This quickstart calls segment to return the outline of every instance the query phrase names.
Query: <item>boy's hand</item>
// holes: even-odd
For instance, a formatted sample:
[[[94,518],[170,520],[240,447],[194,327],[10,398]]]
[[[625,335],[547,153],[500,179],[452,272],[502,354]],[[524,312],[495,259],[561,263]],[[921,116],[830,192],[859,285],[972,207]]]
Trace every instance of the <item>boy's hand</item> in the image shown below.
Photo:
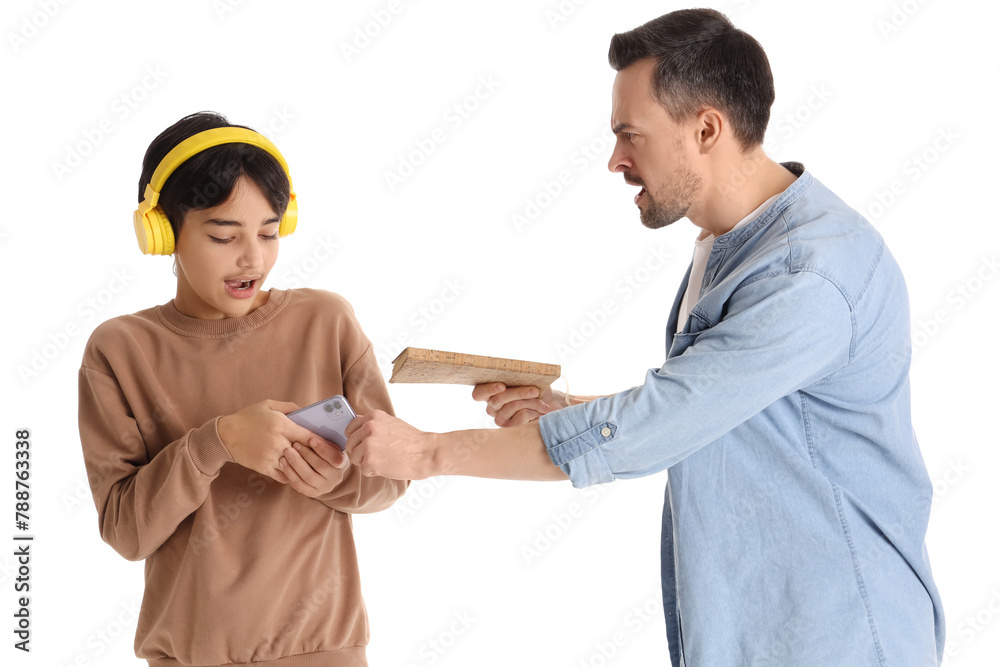
[[[284,414],[299,409],[294,403],[269,400],[265,400],[249,406],[231,415],[220,417],[217,423],[217,429],[222,442],[236,463],[272,478],[282,483],[289,483],[289,479],[281,469],[279,461],[284,453],[295,442],[305,443],[318,436],[288,419]]]
[[[336,446],[317,436],[313,435],[305,445],[295,441],[292,446],[286,449],[279,462],[280,469],[279,474],[283,472],[284,481],[302,494],[312,498],[328,493],[343,479],[344,471],[350,464],[348,457]]]

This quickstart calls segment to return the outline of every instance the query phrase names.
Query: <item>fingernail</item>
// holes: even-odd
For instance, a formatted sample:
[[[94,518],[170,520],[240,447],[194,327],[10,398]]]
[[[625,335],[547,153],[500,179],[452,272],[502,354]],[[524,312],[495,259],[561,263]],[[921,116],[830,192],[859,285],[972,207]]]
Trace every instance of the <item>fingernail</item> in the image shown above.
[[[302,445],[300,443],[296,442],[294,443],[293,444],[293,448],[296,450],[300,450]]]
[[[286,461],[284,457],[283,457],[279,459],[279,463],[280,467],[284,468],[286,465]]]

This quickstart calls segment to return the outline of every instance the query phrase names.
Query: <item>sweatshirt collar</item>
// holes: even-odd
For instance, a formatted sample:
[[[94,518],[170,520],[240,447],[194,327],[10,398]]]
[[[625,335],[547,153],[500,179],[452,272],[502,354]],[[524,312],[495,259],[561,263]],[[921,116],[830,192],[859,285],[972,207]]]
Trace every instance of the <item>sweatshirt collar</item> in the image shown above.
[[[248,332],[259,327],[274,317],[287,304],[289,292],[271,288],[267,302],[263,305],[242,317],[215,319],[205,319],[195,318],[182,314],[176,307],[174,300],[157,307],[157,313],[163,324],[176,333],[187,336],[214,338],[223,338]]]

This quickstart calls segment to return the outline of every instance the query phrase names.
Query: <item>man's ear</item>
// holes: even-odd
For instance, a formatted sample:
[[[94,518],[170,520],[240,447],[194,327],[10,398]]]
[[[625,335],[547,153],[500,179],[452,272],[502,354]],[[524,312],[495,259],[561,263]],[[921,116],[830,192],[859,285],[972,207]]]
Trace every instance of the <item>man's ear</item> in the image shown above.
[[[712,150],[718,142],[726,122],[722,114],[715,108],[709,107],[699,111],[696,117],[695,128],[696,135],[695,140],[699,148],[699,152],[703,154]]]

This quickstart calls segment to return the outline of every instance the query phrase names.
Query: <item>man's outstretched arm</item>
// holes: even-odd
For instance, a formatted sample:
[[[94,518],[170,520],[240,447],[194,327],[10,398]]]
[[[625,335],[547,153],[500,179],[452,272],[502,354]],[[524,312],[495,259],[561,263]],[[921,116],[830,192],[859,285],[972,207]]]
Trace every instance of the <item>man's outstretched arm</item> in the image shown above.
[[[365,474],[405,480],[423,479],[440,475],[457,475],[516,480],[552,481],[568,479],[565,473],[553,464],[541,436],[537,420],[503,429],[479,429],[440,433],[425,433],[384,412],[377,410],[354,419],[345,431],[348,438],[346,449],[352,462]]]

